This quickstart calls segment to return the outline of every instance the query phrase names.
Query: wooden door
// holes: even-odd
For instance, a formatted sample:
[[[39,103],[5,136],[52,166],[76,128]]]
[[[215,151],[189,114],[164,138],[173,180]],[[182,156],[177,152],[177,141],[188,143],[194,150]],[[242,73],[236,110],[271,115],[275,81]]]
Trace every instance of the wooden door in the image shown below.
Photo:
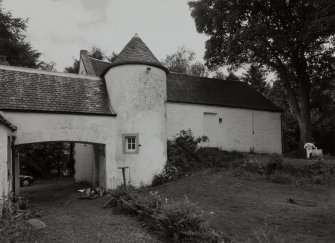
[[[215,113],[204,113],[204,135],[208,137],[209,139],[205,146],[212,147],[218,147],[218,123],[217,114]]]

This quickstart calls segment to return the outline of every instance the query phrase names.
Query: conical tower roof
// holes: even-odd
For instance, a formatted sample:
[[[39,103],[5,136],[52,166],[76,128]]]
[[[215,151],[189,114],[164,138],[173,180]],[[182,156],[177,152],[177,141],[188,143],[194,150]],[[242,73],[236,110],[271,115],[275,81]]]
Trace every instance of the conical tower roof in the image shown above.
[[[136,33],[135,35],[128,43],[119,54],[117,58],[116,58],[110,66],[110,67],[129,64],[141,64],[153,66],[162,69],[166,72],[168,73],[168,69],[163,66],[158,60],[147,46]]]

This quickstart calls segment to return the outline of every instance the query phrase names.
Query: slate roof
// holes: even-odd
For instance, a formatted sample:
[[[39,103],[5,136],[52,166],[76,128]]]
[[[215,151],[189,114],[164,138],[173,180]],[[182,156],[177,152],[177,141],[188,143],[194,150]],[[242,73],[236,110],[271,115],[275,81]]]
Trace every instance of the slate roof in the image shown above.
[[[33,70],[31,69],[8,67],[0,67],[0,110],[23,111],[49,112],[56,113],[71,113],[80,114],[103,115],[115,115],[114,110],[110,107],[106,87],[104,81],[96,77],[85,77],[77,75],[73,75]]]
[[[112,63],[96,59],[89,57],[89,61],[90,60],[94,71],[97,76],[99,76],[104,73],[104,72],[111,64]]]
[[[173,102],[209,105],[231,107],[253,109],[281,112],[282,110],[254,89],[244,82],[233,81],[229,81],[217,79],[197,77],[174,73],[170,73],[167,78],[167,102]]]
[[[8,128],[13,131],[16,131],[17,129],[17,127],[15,126],[10,122],[0,113],[0,124],[2,124]]]
[[[147,46],[141,39],[137,34],[128,42],[128,43],[119,54],[118,56],[113,62],[110,66],[111,67],[120,65],[131,64],[140,64],[149,65],[162,69],[167,73],[168,73],[168,69],[163,66],[158,60]]]

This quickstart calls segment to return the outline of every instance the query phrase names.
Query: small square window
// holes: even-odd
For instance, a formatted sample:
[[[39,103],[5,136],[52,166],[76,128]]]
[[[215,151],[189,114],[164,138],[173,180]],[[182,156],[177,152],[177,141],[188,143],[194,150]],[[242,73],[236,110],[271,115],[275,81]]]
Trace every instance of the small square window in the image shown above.
[[[124,153],[137,153],[139,152],[138,147],[139,147],[138,142],[138,134],[123,134],[123,147]]]

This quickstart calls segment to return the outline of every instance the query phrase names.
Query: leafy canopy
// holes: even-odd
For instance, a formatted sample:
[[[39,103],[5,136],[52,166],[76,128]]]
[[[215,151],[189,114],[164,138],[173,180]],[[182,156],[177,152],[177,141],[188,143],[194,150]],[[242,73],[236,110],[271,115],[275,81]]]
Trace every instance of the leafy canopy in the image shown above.
[[[37,50],[33,49],[30,43],[25,40],[25,31],[27,27],[27,20],[20,18],[14,18],[10,12],[6,12],[2,9],[0,0],[0,59],[2,64],[7,64],[15,66],[21,66],[28,67],[37,68],[39,64],[38,60],[41,54]]]
[[[186,74],[194,76],[203,77],[207,77],[208,75],[207,69],[206,69],[205,65],[197,61],[195,61],[195,52],[191,50],[184,47],[179,47],[176,52],[170,55],[167,55],[165,59],[162,60],[162,64],[167,67],[170,71],[178,73]]]
[[[319,54],[331,54],[334,50],[334,46],[329,44],[334,42],[335,18],[335,1],[331,0],[247,0],[240,1],[231,0],[203,0],[189,2],[196,25],[197,30],[210,36],[206,44],[206,52],[205,56],[208,66],[213,66],[225,64],[238,65],[242,63],[250,63],[254,62],[263,63],[276,69],[281,63],[286,64],[294,61],[296,56],[305,55],[305,59],[312,60],[321,56]]]
[[[323,86],[324,91],[331,91],[331,82],[334,78],[335,62],[335,36],[335,0],[245,0],[241,1],[233,0],[199,0],[188,2],[195,20],[197,30],[209,36],[206,46],[205,60],[208,67],[212,68],[217,66],[228,65],[235,67],[245,63],[257,63],[265,66],[276,73],[286,93],[293,111],[299,124],[300,132],[300,148],[304,142],[312,140],[312,122],[318,123],[318,121],[312,121],[313,105],[313,93],[321,93],[317,88]],[[329,109],[318,108],[321,113],[317,116],[321,118],[325,116],[329,118]],[[325,97],[332,98],[327,93]]]

